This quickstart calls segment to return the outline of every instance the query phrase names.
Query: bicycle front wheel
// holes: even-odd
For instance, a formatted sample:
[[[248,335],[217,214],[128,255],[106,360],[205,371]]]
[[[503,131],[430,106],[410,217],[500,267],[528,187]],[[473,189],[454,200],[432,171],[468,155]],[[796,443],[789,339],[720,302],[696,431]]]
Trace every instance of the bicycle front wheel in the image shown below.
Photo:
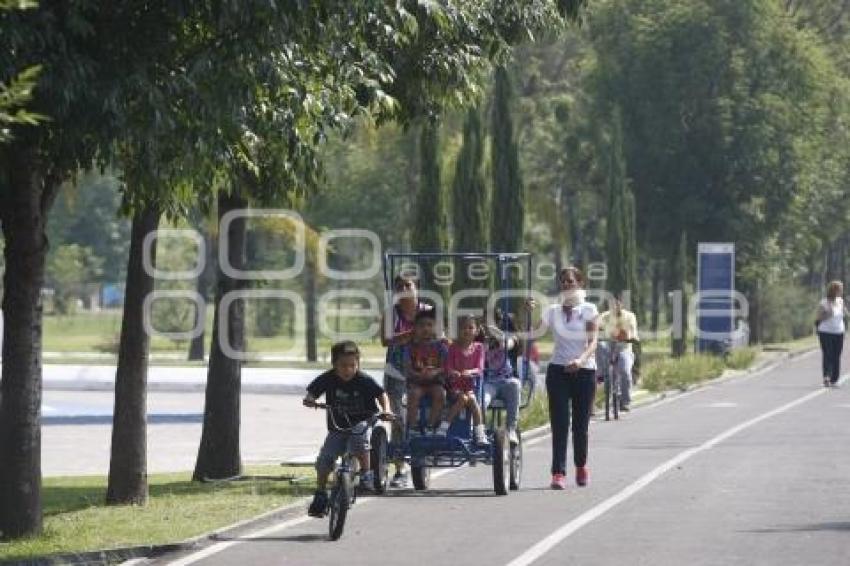
[[[615,420],[619,420],[620,396],[618,392],[615,388],[611,396],[612,400],[611,402],[613,409],[613,415]]]
[[[352,489],[350,476],[346,473],[338,473],[336,479],[336,483],[331,493],[330,502],[329,525],[329,538],[334,541],[339,539],[342,535],[350,503]]]

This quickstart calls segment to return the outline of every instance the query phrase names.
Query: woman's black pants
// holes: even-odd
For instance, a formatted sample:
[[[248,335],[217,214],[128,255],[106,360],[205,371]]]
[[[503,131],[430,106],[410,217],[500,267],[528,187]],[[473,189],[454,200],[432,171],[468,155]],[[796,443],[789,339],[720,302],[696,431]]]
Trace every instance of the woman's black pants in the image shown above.
[[[595,392],[595,370],[581,369],[577,373],[566,374],[562,365],[549,364],[547,368],[546,381],[552,437],[552,474],[566,474],[566,453],[570,428],[573,435],[573,454],[574,462],[577,467],[584,467],[587,461],[589,420]]]
[[[822,352],[822,358],[823,376],[828,377],[833,384],[838,381],[840,373],[840,360],[843,347],[844,338],[844,334],[838,334],[822,332],[818,332],[819,339]]]

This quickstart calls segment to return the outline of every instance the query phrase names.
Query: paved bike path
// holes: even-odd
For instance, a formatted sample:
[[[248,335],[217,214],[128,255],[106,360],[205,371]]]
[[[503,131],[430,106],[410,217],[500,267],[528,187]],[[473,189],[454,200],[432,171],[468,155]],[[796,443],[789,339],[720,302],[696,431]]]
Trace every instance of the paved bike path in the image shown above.
[[[184,558],[182,564],[357,564],[392,563],[507,564],[511,563],[562,564],[569,560],[579,564],[758,564],[799,564],[803,556],[810,564],[832,564],[847,547],[848,528],[840,513],[849,507],[846,473],[849,468],[850,429],[841,426],[850,414],[850,388],[819,392],[819,360],[813,354],[762,374],[719,383],[631,413],[621,422],[596,422],[592,425],[590,453],[591,486],[581,489],[571,483],[565,492],[549,491],[549,436],[526,448],[523,489],[501,498],[492,494],[491,467],[463,468],[434,480],[428,493],[404,491],[358,503],[352,510],[342,540],[326,543],[327,520],[297,520],[285,529],[265,529],[262,536],[231,541]],[[549,545],[540,550],[540,543],[554,534]]]

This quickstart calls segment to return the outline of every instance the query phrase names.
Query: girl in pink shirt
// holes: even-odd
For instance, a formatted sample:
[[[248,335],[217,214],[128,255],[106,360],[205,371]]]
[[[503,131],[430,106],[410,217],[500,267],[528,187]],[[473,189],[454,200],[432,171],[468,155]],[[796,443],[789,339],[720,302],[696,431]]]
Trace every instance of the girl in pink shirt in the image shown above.
[[[453,401],[445,420],[440,426],[440,431],[444,434],[448,431],[449,425],[465,407],[472,412],[474,428],[474,439],[476,443],[482,445],[488,443],[483,424],[482,413],[475,396],[475,380],[481,377],[484,371],[485,357],[484,345],[474,340],[479,331],[476,319],[471,316],[466,316],[460,319],[459,330],[460,336],[449,348],[445,363],[445,372],[449,394]]]

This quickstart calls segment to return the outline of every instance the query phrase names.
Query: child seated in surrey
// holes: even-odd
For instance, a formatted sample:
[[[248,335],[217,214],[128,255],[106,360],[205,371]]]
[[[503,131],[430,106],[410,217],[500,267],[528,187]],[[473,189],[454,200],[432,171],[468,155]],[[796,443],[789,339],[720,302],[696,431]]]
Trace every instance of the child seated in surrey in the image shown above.
[[[498,398],[503,401],[506,413],[506,425],[509,441],[513,445],[519,444],[517,425],[521,393],[521,382],[514,374],[509,352],[513,349],[516,343],[516,338],[505,333],[493,326],[484,326],[481,335],[481,341],[486,344],[484,389],[485,411],[492,399]]]
[[[449,346],[445,367],[447,387],[452,404],[448,412],[446,420],[440,426],[437,434],[446,434],[450,424],[464,408],[468,408],[472,413],[474,427],[473,432],[473,440],[480,445],[486,445],[488,442],[483,424],[482,413],[475,396],[475,380],[483,375],[485,359],[484,345],[474,339],[478,333],[478,325],[474,316],[465,316],[460,319],[458,339]]]
[[[445,401],[444,376],[444,366],[448,349],[442,341],[436,339],[434,310],[429,311],[420,311],[415,317],[412,341],[404,348],[404,374],[407,381],[407,420],[410,436],[416,436],[424,432],[418,428],[418,413],[420,400],[426,395],[432,399],[428,422],[428,429],[435,434],[440,421]]]
[[[327,422],[328,432],[316,462],[317,480],[317,489],[308,511],[309,516],[322,517],[326,513],[328,502],[326,486],[329,475],[333,471],[337,458],[346,452],[350,442],[352,452],[358,459],[361,471],[360,489],[372,490],[374,479],[369,457],[371,428],[367,426],[357,426],[377,414],[388,415],[389,400],[383,388],[359,369],[360,355],[359,349],[354,342],[344,341],[334,345],[331,350],[333,368],[321,374],[308,385],[303,404],[308,407],[315,407],[317,399],[324,394],[327,406]]]

